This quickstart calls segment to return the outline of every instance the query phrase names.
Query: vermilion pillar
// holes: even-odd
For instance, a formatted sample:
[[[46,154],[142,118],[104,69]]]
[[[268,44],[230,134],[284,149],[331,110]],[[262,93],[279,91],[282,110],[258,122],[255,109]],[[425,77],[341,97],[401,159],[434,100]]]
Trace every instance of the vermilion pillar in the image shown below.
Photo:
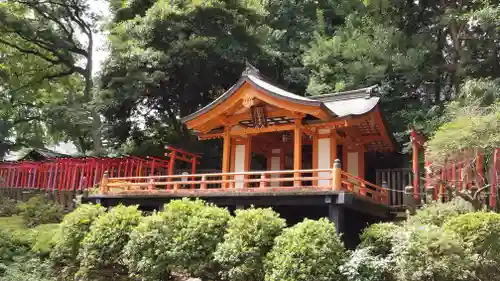
[[[412,140],[412,169],[414,177],[413,181],[414,191],[414,197],[417,201],[419,198],[419,148],[417,143],[416,140]]]

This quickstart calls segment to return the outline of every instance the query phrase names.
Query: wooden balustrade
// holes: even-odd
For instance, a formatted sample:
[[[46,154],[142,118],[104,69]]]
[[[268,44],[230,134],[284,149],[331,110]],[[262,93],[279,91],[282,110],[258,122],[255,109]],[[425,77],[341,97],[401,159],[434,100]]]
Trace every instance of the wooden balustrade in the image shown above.
[[[388,204],[388,191],[387,189],[372,183],[343,171],[341,171],[342,186],[344,190],[361,195],[361,196],[370,198],[376,201],[384,204]]]
[[[123,177],[109,178],[106,173],[101,184],[101,193],[121,195],[134,194],[162,194],[173,192],[191,191],[200,193],[213,192],[264,192],[269,191],[273,192],[300,191],[347,191],[380,203],[387,204],[387,190],[381,187],[342,171],[338,165],[332,169],[289,170],[281,171],[262,171],[219,173],[193,174],[132,177]]]

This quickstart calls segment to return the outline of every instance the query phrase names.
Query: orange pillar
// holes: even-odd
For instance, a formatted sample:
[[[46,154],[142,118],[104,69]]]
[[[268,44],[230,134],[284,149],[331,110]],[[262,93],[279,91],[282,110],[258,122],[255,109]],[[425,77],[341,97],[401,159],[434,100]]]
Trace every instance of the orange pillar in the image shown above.
[[[297,119],[296,124],[294,131],[294,170],[301,170],[302,158],[302,131],[300,127],[301,121],[302,120],[298,120]],[[300,177],[301,177],[301,173],[294,173],[294,186],[298,187],[301,186],[301,182]]]
[[[229,128],[225,128],[223,140],[223,152],[222,169],[222,173],[229,173],[230,165],[230,159],[231,141]],[[226,175],[225,175],[221,178],[224,180],[228,180],[230,178]],[[223,182],[222,186],[223,188],[227,188],[228,184]]]
[[[499,152],[500,152],[498,148],[494,150],[493,163],[492,175],[491,180],[492,178],[490,197],[490,205],[491,209],[496,210],[497,200],[497,187],[498,175],[497,177],[498,169],[498,164]]]
[[[419,198],[419,148],[417,143],[414,139],[412,142],[412,169],[414,177],[413,181],[414,191],[414,197],[417,201]]]
[[[484,164],[483,166],[484,159],[482,153],[478,152],[477,151],[476,158],[476,183],[478,186],[476,187],[481,188],[484,184]]]

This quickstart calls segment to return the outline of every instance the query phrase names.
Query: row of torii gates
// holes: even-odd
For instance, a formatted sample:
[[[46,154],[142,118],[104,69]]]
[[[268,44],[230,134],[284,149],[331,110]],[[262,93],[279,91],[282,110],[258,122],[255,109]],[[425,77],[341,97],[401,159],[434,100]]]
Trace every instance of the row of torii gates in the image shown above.
[[[433,163],[425,157],[424,168],[424,181],[423,185],[424,189],[434,188],[433,199],[446,198],[448,191],[451,189],[459,192],[463,190],[481,190],[488,194],[488,204],[491,209],[496,210],[497,206],[499,160],[500,158],[500,148],[495,149],[492,157],[490,166],[485,165],[484,156],[480,151],[464,151],[459,153],[456,161],[449,161],[445,164],[439,164]],[[421,190],[421,178],[415,175],[421,175],[419,159],[421,153],[425,153],[425,148],[426,138],[419,134],[415,131],[411,129],[412,156],[413,188],[415,200],[420,200]]]
[[[84,191],[92,188],[98,185],[101,181],[105,170],[111,177],[135,177],[161,175],[174,175],[176,162],[179,161],[186,163],[191,167],[191,173],[195,172],[201,156],[181,149],[170,146],[166,146],[166,151],[165,155],[167,159],[162,159],[148,156],[144,158],[132,156],[112,157],[101,157],[55,158],[40,162],[34,161],[4,162],[0,163],[0,188],[21,189],[35,189],[49,191]]]

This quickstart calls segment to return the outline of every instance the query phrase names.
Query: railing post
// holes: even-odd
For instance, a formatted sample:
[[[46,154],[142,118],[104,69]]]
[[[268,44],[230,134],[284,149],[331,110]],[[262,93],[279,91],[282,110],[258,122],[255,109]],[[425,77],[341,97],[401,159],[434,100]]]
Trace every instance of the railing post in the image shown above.
[[[155,189],[154,184],[154,179],[151,178],[149,181],[148,190],[153,190]]]
[[[388,206],[389,204],[389,200],[388,185],[386,181],[383,181],[381,185],[382,189],[383,188],[382,192],[383,196],[383,203],[387,204]]]
[[[108,180],[108,170],[104,171],[103,178],[102,176],[100,187],[100,193],[104,195],[108,193],[108,186],[107,188]]]
[[[264,173],[262,173],[260,179],[261,179],[260,184],[259,188],[260,187],[261,188],[265,188],[267,185],[266,178],[266,174]]]
[[[332,189],[336,191],[340,191],[342,189],[341,182],[342,184],[341,175],[341,163],[339,159],[336,159],[333,164],[333,169],[332,174],[333,178],[332,183]]]
[[[203,175],[201,178],[201,182],[200,189],[205,189],[207,188],[206,179],[206,175]]]
[[[416,210],[417,204],[416,200],[414,197],[414,187],[410,186],[406,186],[405,189],[404,204],[406,208],[409,212],[410,214],[414,214]]]

